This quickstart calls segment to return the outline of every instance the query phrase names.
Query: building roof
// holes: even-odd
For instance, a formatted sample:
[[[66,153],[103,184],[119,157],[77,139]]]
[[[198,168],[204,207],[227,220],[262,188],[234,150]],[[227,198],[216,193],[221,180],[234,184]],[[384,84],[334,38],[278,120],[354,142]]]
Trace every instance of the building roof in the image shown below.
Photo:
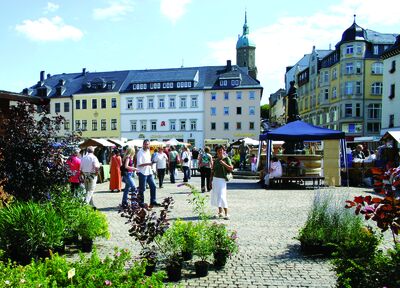
[[[400,54],[400,36],[399,34],[396,38],[396,42],[391,46],[382,54],[382,58],[385,59],[395,56]]]

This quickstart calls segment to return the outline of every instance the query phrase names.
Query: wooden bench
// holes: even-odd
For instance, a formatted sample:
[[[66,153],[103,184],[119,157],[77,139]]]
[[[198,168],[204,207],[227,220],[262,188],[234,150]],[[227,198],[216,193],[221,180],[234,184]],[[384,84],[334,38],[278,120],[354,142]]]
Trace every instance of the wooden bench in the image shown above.
[[[284,176],[280,177],[272,178],[269,179],[270,183],[270,187],[274,187],[285,188],[289,186],[291,184],[296,184],[301,186],[306,187],[308,183],[312,183],[312,187],[314,188],[324,186],[324,177],[318,176],[308,175],[306,176]]]

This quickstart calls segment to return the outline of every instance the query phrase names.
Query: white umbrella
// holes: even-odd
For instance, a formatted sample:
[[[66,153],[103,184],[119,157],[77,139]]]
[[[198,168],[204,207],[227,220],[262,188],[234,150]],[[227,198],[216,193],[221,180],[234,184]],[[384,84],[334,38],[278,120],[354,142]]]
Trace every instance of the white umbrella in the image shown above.
[[[174,146],[184,144],[180,142],[175,138],[171,138],[171,139],[165,142],[165,144],[169,145],[173,145]]]
[[[133,140],[128,141],[127,140],[126,145],[131,146],[142,147],[143,145],[143,140],[141,139],[135,139]]]

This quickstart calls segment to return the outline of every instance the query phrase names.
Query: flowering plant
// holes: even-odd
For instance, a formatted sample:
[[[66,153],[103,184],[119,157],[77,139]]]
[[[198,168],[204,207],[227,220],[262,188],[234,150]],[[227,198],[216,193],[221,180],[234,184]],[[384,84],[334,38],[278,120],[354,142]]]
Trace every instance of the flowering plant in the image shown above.
[[[238,252],[237,234],[236,231],[229,231],[226,226],[227,225],[222,224],[214,223],[211,226],[211,235],[214,243],[213,252],[220,251],[222,251],[226,253],[230,256]]]

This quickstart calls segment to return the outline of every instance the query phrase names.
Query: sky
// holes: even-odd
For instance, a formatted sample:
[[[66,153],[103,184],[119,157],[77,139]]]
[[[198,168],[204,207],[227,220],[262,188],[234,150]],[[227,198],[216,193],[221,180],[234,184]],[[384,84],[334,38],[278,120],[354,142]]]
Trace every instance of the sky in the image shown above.
[[[258,69],[258,77],[264,89],[261,104],[267,104],[269,95],[284,87],[284,75],[286,67],[293,65],[314,47],[325,50],[335,46],[340,41],[342,34],[353,22],[355,13],[357,25],[383,33],[400,33],[399,0],[313,0],[291,1],[256,0],[62,0],[41,1],[17,0],[10,1],[0,0],[0,90],[18,92],[37,83],[41,70],[46,74],[76,73],[85,68],[89,72],[205,66],[224,65],[228,59],[236,64],[236,42],[243,29],[245,10],[252,40],[256,45],[256,65]]]

